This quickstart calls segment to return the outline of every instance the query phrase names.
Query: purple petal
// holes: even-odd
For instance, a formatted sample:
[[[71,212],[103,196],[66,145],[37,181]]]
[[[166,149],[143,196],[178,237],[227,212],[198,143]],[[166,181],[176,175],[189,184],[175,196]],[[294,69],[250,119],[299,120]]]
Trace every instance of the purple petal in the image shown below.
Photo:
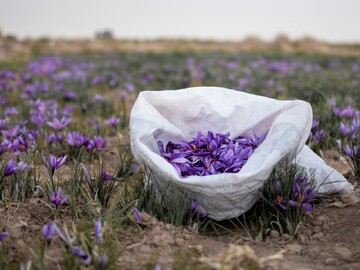
[[[142,222],[142,218],[140,213],[138,209],[135,207],[134,206],[133,211],[134,217],[136,222],[139,223],[141,223]]]
[[[10,236],[9,232],[5,231],[5,232],[0,233],[0,242],[1,242],[5,239],[9,237],[10,237]]]

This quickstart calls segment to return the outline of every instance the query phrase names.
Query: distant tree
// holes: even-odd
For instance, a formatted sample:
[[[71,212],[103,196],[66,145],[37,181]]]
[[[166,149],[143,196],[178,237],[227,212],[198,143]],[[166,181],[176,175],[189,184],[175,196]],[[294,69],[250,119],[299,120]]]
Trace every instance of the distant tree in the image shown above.
[[[114,35],[113,37],[113,32],[111,30],[105,29],[106,30],[101,30],[96,32],[95,34],[95,38],[98,39],[113,39]]]

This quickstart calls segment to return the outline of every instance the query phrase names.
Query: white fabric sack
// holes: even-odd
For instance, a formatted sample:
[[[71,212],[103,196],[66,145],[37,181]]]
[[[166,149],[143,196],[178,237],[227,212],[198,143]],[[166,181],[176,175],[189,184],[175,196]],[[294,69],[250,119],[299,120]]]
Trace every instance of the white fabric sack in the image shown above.
[[[310,172],[315,171],[315,175],[318,185],[322,184],[319,191],[330,193],[340,192],[345,193],[350,192],[353,188],[340,173],[325,164],[323,160],[314,153],[305,144],[310,132],[312,123],[312,110],[309,103],[298,100],[282,101],[219,87],[195,87],[181,90],[151,91],[145,91],[140,93],[133,107],[130,118],[130,132],[132,153],[137,161],[144,167],[150,170],[159,186],[169,186],[169,182],[177,189],[189,192],[197,199],[200,211],[207,214],[215,220],[221,220],[236,217],[242,214],[250,208],[258,198],[256,192],[270,175],[275,165],[283,160],[296,157],[296,162],[303,166]],[[166,145],[168,141],[190,140],[196,137],[198,130],[205,134],[209,131],[216,133],[225,133],[230,132],[230,139],[243,135],[252,135],[254,130],[258,136],[267,133],[267,137],[257,149],[238,173],[227,173],[205,176],[192,176],[181,178],[173,166],[160,156],[157,141],[161,140]]]

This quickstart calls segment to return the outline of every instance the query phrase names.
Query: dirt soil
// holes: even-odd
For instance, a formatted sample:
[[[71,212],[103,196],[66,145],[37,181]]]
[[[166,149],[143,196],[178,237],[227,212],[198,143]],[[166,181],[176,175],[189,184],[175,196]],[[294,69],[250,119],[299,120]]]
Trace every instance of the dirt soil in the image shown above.
[[[180,227],[176,228],[170,224],[164,224],[143,212],[144,221],[147,225],[141,228],[137,225],[130,225],[120,236],[121,244],[119,248],[117,262],[121,269],[154,269],[155,264],[160,264],[163,269],[181,269],[332,269],[360,269],[360,191],[358,187],[360,180],[350,176],[350,182],[356,185],[354,194],[322,199],[301,229],[299,238],[295,240],[288,234],[279,235],[278,231],[270,231],[266,241],[252,240],[247,237],[245,231],[239,227],[229,226],[229,232],[222,230],[217,233],[198,233],[190,228]],[[6,242],[8,251],[7,258],[12,261],[21,256],[28,257],[31,253],[30,248],[38,252],[41,235],[42,226],[52,219],[52,212],[49,206],[39,198],[34,198],[27,204],[0,204],[0,227],[5,227],[11,235],[11,241]],[[327,162],[349,177],[349,167],[333,152],[325,152],[324,157]],[[59,261],[59,251],[62,247],[61,243],[55,243],[49,251],[49,260],[55,263]],[[61,213],[61,222],[71,222],[71,210],[63,209]]]

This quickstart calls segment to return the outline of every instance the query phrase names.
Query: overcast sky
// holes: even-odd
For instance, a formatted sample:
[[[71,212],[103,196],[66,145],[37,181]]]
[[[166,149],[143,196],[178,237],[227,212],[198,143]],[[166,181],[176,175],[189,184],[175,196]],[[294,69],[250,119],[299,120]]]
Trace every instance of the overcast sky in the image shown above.
[[[238,40],[250,35],[255,35],[268,40],[273,38],[280,33],[284,33],[293,39],[308,35],[323,40],[333,42],[360,42],[360,0],[0,0],[0,30],[6,34],[13,34],[19,37],[42,37],[46,36],[71,38],[76,37],[93,37],[96,30],[111,29],[117,38],[190,38],[232,40]]]

